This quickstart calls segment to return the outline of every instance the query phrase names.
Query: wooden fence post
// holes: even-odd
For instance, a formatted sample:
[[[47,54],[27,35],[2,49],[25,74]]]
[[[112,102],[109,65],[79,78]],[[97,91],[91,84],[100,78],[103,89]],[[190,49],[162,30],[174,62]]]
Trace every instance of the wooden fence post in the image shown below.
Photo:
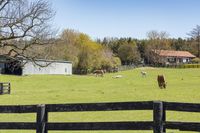
[[[153,113],[154,127],[154,133],[163,133],[165,132],[164,125],[163,126],[164,122],[163,120],[165,120],[165,113],[164,109],[163,102],[159,101],[154,101],[153,106]]]
[[[46,124],[48,121],[48,113],[46,109],[45,105],[38,105],[37,108],[37,121],[36,125],[37,123],[36,133],[48,133],[46,126]]]
[[[8,83],[8,94],[12,93],[11,92],[11,85],[12,84]]]
[[[3,83],[0,83],[0,95],[4,94],[3,93]]]
[[[163,125],[166,121],[166,107],[164,102],[162,102],[163,104],[163,112],[162,119]],[[163,128],[163,133],[166,133],[166,129],[164,125]]]

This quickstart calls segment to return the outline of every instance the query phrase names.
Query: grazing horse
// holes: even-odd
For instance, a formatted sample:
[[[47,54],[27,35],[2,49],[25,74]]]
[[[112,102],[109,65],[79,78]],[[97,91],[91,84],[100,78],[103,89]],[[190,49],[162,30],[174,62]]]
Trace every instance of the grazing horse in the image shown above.
[[[167,81],[166,83],[164,75],[159,75],[157,76],[158,86],[161,88],[159,89],[166,88]]]
[[[142,77],[146,77],[147,73],[145,71],[141,71],[141,73]]]
[[[94,70],[93,74],[97,75],[96,76],[96,77],[101,76],[102,78],[104,74],[104,70]]]

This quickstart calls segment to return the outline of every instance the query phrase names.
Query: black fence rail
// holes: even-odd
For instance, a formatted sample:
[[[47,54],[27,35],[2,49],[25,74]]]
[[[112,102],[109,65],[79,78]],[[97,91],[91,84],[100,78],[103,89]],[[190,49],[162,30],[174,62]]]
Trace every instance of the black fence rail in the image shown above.
[[[40,105],[6,106],[0,106],[0,113],[36,113],[37,115],[36,122],[0,122],[0,130],[6,130],[10,129],[21,130],[36,130],[36,133],[46,133],[51,130],[58,130],[56,131],[65,130],[73,130],[77,131],[82,130],[152,130],[156,133],[165,133],[167,129],[178,129],[184,131],[195,131],[200,132],[200,123],[190,122],[180,122],[166,121],[166,111],[173,111],[196,112],[200,112],[200,104],[184,103],[167,102],[155,101],[150,101],[148,102],[129,102],[107,103],[94,103],[72,104],[54,104]],[[72,112],[95,111],[121,111],[123,110],[153,110],[153,121],[134,121],[104,122],[72,122],[74,123],[66,122],[65,123],[59,122],[48,122],[48,113],[53,112]]]
[[[5,94],[10,94],[11,92],[11,86],[9,82],[0,82],[0,95]]]

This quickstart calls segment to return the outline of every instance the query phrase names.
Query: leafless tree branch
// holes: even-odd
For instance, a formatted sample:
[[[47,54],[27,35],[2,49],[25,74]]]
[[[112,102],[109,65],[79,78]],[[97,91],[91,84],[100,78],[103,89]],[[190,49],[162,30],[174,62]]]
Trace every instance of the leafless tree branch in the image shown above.
[[[52,10],[50,5],[47,1],[43,0],[39,0],[31,2],[27,0],[0,0],[0,55],[5,55],[9,57],[14,59],[19,56],[25,58],[23,59],[33,60],[41,54],[36,52],[38,50],[34,51],[34,47],[51,44],[54,39],[52,39],[53,34],[50,23],[49,23],[55,14],[56,13]]]

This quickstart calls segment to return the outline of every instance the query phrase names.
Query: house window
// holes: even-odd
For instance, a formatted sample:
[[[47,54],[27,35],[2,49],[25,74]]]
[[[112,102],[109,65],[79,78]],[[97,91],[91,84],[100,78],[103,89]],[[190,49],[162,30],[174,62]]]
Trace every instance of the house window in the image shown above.
[[[168,58],[168,62],[174,62],[175,60],[175,58]]]
[[[182,58],[179,58],[179,63],[182,63],[183,62]]]
[[[183,63],[189,62],[187,60],[187,59],[183,59]]]

